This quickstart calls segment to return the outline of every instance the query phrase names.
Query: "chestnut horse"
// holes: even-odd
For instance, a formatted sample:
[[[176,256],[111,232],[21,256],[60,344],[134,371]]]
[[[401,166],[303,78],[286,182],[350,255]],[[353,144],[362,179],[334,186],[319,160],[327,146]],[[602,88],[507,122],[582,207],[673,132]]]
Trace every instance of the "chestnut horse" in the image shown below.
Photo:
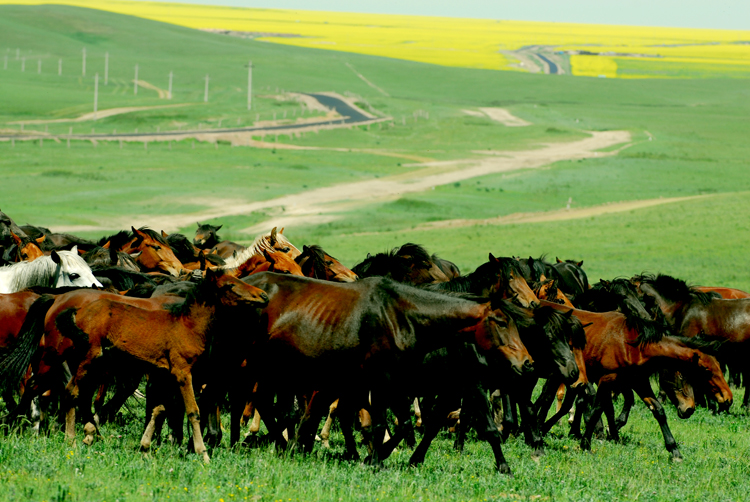
[[[304,276],[324,280],[339,282],[352,282],[357,280],[358,276],[352,271],[343,265],[337,259],[326,253],[320,246],[315,245],[311,246],[303,246],[303,252],[295,260],[300,266]]]
[[[55,319],[61,334],[73,343],[79,360],[73,378],[67,385],[66,437],[72,440],[75,436],[75,409],[77,404],[86,422],[92,422],[91,399],[97,386],[96,373],[101,373],[106,363],[108,372],[118,371],[131,372],[139,367],[148,372],[168,372],[179,387],[185,406],[187,417],[192,427],[195,451],[206,462],[210,462],[201,435],[199,413],[193,390],[192,369],[196,361],[206,351],[220,353],[228,358],[233,352],[229,334],[216,332],[210,328],[215,319],[225,315],[230,308],[243,307],[252,311],[267,304],[267,297],[264,292],[229,276],[208,270],[204,279],[183,302],[165,305],[161,310],[140,308],[113,298],[100,299],[81,308],[65,310]],[[231,364],[228,360],[221,358],[220,365]],[[213,370],[222,371],[217,365]]]
[[[588,377],[593,382],[599,382],[592,411],[581,441],[581,449],[590,450],[592,435],[602,413],[606,414],[612,438],[617,441],[618,437],[611,397],[612,390],[616,388],[616,383],[627,385],[639,395],[659,423],[667,448],[674,460],[682,458],[667,422],[663,407],[655,397],[647,377],[661,367],[676,365],[701,381],[706,381],[719,403],[731,404],[732,396],[716,359],[693,347],[704,347],[684,337],[664,336],[659,332],[654,339],[646,339],[635,329],[630,327],[625,316],[617,312],[597,313],[574,309],[573,313],[585,326],[587,344],[584,352]],[[547,422],[544,429],[548,430],[566,411],[564,406],[560,413]],[[542,303],[567,312],[567,307],[543,301]],[[575,414],[583,413],[579,407]],[[572,429],[571,433],[575,436],[577,431]]]
[[[392,403],[408,399],[407,383],[411,381],[426,353],[462,339],[476,343],[481,353],[491,360],[507,360],[518,374],[532,370],[531,358],[519,338],[514,324],[500,311],[491,306],[414,288],[383,278],[372,278],[351,283],[336,283],[263,272],[244,279],[269,294],[269,305],[263,313],[261,331],[268,335],[259,340],[249,362],[258,377],[259,391],[254,400],[273,439],[283,446],[282,427],[276,421],[272,405],[275,392],[320,391],[331,399],[318,400],[319,411],[309,413],[319,419],[330,402],[338,396],[361,396],[370,391],[372,398],[373,436],[376,444],[382,444],[385,430],[385,411]],[[500,450],[498,435],[495,451],[499,470],[509,470]],[[375,465],[381,464],[380,451],[376,447],[371,460]],[[278,367],[294,367],[295,372],[277,372]]]
[[[15,262],[24,261],[32,261],[45,255],[40,246],[45,239],[44,235],[36,239],[26,238],[17,236],[15,233],[11,233],[13,240],[15,241],[16,251]]]
[[[683,281],[667,275],[660,275],[656,277],[643,277],[639,286],[643,294],[654,299],[665,319],[675,332],[686,337],[700,337],[705,340],[713,340],[724,344],[719,353],[723,359],[741,369],[745,387],[743,407],[750,410],[750,366],[748,362],[750,354],[750,298],[729,300],[715,298],[712,293],[702,292],[690,287]]]
[[[119,251],[130,254],[137,254],[136,262],[143,272],[158,271],[177,277],[183,269],[182,263],[177,258],[164,237],[154,230],[144,227],[137,229],[131,227],[132,233],[128,239],[124,242],[117,244],[116,251]],[[112,245],[112,241],[109,241],[101,247],[108,248]]]
[[[234,268],[245,262],[255,255],[263,255],[264,250],[270,253],[280,251],[289,255],[291,259],[295,259],[302,253],[295,246],[282,235],[283,227],[279,232],[275,226],[270,233],[259,235],[248,248],[235,254],[226,260],[225,268]]]

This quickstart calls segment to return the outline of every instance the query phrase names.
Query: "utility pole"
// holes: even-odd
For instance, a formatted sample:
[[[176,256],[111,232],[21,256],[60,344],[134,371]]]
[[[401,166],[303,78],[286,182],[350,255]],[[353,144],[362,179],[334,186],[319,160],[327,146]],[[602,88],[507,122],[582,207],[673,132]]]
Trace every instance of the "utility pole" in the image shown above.
[[[248,60],[247,67],[247,106],[248,112],[252,106],[253,102],[253,62]]]
[[[204,102],[208,102],[208,94],[209,80],[209,76],[208,73],[205,77],[205,83],[204,98]]]
[[[58,61],[58,76],[61,76],[62,74],[62,61],[61,57]]]
[[[82,58],[82,76],[84,76],[85,78],[86,72],[86,50],[84,47],[82,50],[83,57]]]
[[[21,71],[24,72],[25,72],[25,56],[21,57]]]
[[[93,115],[94,120],[97,120],[98,98],[98,88],[99,76],[97,72],[95,75],[95,79],[94,100],[94,117]]]
[[[105,59],[104,78],[104,85],[108,85],[108,63],[109,57],[108,52],[105,52]]]
[[[135,81],[134,88],[134,95],[137,95],[138,83],[138,64],[136,64],[135,67],[135,76],[134,83]]]
[[[168,98],[170,101],[172,98],[172,91],[173,75],[173,71],[170,71],[169,76],[168,95],[167,99]]]

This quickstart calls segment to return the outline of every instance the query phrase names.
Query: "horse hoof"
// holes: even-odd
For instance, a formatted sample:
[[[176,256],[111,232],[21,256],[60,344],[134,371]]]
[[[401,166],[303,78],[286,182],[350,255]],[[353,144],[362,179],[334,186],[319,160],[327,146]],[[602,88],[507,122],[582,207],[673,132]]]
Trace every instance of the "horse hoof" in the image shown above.
[[[679,463],[683,462],[683,458],[679,451],[675,449],[671,453],[671,458],[670,456],[671,461],[678,463]]]
[[[497,471],[502,474],[504,474],[510,477],[514,477],[509,466],[507,463],[505,463],[498,466]]]

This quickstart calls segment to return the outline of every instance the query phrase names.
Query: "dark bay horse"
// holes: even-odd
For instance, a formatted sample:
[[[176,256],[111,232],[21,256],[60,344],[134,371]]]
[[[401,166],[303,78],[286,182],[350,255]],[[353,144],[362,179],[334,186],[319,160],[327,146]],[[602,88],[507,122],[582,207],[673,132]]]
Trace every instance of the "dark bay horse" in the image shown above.
[[[539,304],[538,299],[522,276],[516,260],[512,258],[497,258],[490,252],[488,262],[480,266],[473,272],[465,276],[461,276],[448,281],[425,285],[425,289],[438,292],[468,293],[482,297],[486,297],[497,294],[506,299],[513,299],[524,307],[533,307]]]
[[[272,437],[282,445],[281,430],[274,420],[271,389],[309,392],[313,390],[322,391],[334,398],[324,402],[323,414],[335,397],[365,395],[369,391],[372,397],[373,435],[376,444],[382,444],[385,430],[385,410],[396,401],[408,402],[408,387],[425,355],[454,341],[464,340],[476,344],[480,353],[500,366],[500,361],[509,361],[512,369],[521,374],[532,370],[532,360],[520,339],[514,324],[496,305],[484,304],[414,288],[384,278],[372,278],[351,283],[334,283],[270,273],[262,273],[247,277],[245,281],[266,291],[269,297],[269,304],[261,317],[261,329],[268,337],[258,341],[249,361],[258,377],[259,389],[265,388],[255,400]],[[382,461],[377,447],[371,460],[375,465]],[[498,469],[507,470],[507,463],[498,456]],[[296,371],[286,373],[277,371],[278,367],[293,367]]]
[[[359,278],[372,277],[385,277],[400,282],[412,285],[417,285],[444,282],[450,280],[433,260],[429,253],[422,246],[411,243],[407,243],[388,252],[372,255],[368,254],[366,259],[351,269]]]

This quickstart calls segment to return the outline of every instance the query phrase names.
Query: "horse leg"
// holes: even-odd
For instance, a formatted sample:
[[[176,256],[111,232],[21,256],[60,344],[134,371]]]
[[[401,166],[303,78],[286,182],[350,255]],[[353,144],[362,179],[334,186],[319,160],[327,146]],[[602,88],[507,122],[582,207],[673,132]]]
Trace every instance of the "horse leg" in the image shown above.
[[[591,443],[594,432],[604,410],[604,399],[611,401],[610,386],[607,382],[600,382],[597,391],[593,404],[590,408],[590,413],[588,418],[583,436],[581,439],[581,449],[585,451],[587,450],[591,450]]]
[[[501,437],[504,443],[509,438],[511,434],[516,434],[518,430],[518,421],[517,412],[515,408],[515,403],[512,399],[509,393],[505,392],[502,397],[503,409],[503,423],[501,433]]]
[[[662,406],[654,396],[653,391],[647,378],[641,380],[639,379],[634,381],[633,389],[643,401],[652,413],[659,424],[663,435],[667,451],[670,452],[672,460],[682,462],[682,456],[678,449],[676,441],[671,432],[667,423],[666,414]]]
[[[519,406],[521,417],[521,424],[524,430],[525,441],[530,447],[534,449],[532,456],[537,457],[544,454],[543,447],[543,441],[541,436],[531,400],[533,389],[537,382],[537,378],[527,379],[525,387],[518,390],[516,394]]]
[[[345,457],[350,460],[358,460],[359,458],[356,441],[354,437],[354,423],[355,419],[358,415],[357,411],[353,405],[352,407],[349,403],[355,403],[355,400],[345,398],[344,402],[340,402],[337,411],[337,415],[345,443]]]
[[[501,473],[511,475],[512,477],[512,472],[503,454],[501,446],[501,438],[492,418],[489,402],[482,386],[476,383],[465,392],[462,409],[466,414],[465,426],[469,426],[467,422],[472,423],[480,438],[488,442],[492,448],[496,463],[496,470]]]
[[[339,403],[339,398],[330,405],[328,415],[326,421],[322,430],[321,429],[320,437],[322,441],[323,447],[330,448],[329,440],[330,434],[330,430],[332,426],[334,416],[336,413]]]
[[[165,411],[164,405],[157,405],[152,411],[150,415],[150,419],[142,436],[140,443],[140,449],[142,453],[147,454],[150,450],[152,440],[156,427],[157,418]]]
[[[490,403],[494,421],[499,432],[502,428],[503,419],[502,398],[502,394],[500,390],[496,389],[491,393],[490,398]]]
[[[410,466],[421,465],[424,461],[426,453],[432,442],[438,434],[443,425],[445,417],[450,413],[453,403],[453,399],[446,399],[446,394],[438,397],[434,401],[433,405],[426,409],[427,418],[424,427],[424,433],[422,439],[415,449],[409,461]]]
[[[634,405],[634,395],[632,389],[627,388],[623,388],[622,393],[624,400],[623,407],[621,412],[619,416],[615,419],[614,424],[614,428],[619,432],[627,423],[629,416],[631,410]],[[610,429],[612,429],[612,425],[610,425]]]
[[[415,428],[419,428],[422,427],[422,415],[419,402],[419,398],[415,396],[413,405],[414,407],[414,415],[416,419]]]
[[[192,437],[195,453],[201,457],[206,464],[211,462],[206,450],[201,433],[199,409],[195,398],[192,381],[192,374],[186,373],[183,379],[177,379],[180,384],[180,390],[185,406],[185,411],[189,422],[192,427]]]
[[[571,408],[575,400],[579,393],[579,389],[568,388],[565,395],[565,398],[559,410],[549,419],[545,421],[541,427],[540,433],[545,436],[551,429],[562,417],[566,415]],[[579,428],[578,436],[580,437],[580,430]],[[572,437],[572,430],[571,435]]]
[[[537,421],[540,425],[544,423],[548,414],[550,405],[555,395],[555,388],[558,381],[551,379],[546,379],[540,395],[534,403],[533,405]],[[557,412],[559,410],[562,403],[558,403]]]
[[[394,404],[391,408],[394,414],[398,420],[398,424],[392,437],[383,444],[379,446],[380,450],[379,459],[383,460],[387,459],[400,442],[411,435],[412,440],[414,440],[413,429],[413,425],[411,419],[411,400],[407,398],[395,400]]]
[[[744,389],[745,391],[743,401],[743,408],[745,412],[750,411],[750,367],[743,369],[742,374],[742,378],[744,385]],[[711,401],[709,398],[707,401]]]
[[[370,395],[370,412],[372,419],[372,431],[373,451],[371,457],[364,462],[377,467],[382,467],[382,462],[380,455],[382,450],[381,446],[383,445],[387,427],[387,415],[386,417],[387,408],[386,395],[384,389],[372,389]]]
[[[138,388],[142,377],[137,377],[129,378],[123,383],[117,386],[114,396],[104,404],[99,407],[98,418],[99,425],[104,424],[114,419],[117,413],[122,407],[130,396],[132,396]],[[95,405],[96,408],[96,400]]]

